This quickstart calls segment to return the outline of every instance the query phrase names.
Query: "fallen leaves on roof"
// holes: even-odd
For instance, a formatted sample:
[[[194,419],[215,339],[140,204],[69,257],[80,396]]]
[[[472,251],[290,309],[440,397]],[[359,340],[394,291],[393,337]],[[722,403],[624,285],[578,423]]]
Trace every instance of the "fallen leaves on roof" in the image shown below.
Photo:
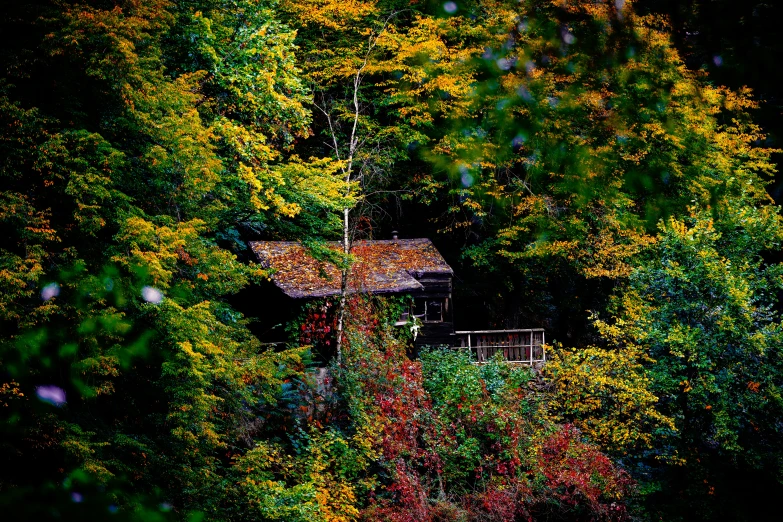
[[[349,292],[390,293],[415,291],[423,288],[418,279],[425,274],[452,274],[452,270],[428,239],[406,239],[402,240],[380,240],[355,242],[351,251],[354,261],[351,266],[348,284]],[[250,246],[263,266],[273,270],[272,279],[283,292],[293,298],[330,296],[340,294],[341,276],[340,269],[331,263],[314,259],[303,245],[297,242],[270,242],[251,242]],[[338,253],[341,247],[337,242],[327,245]]]

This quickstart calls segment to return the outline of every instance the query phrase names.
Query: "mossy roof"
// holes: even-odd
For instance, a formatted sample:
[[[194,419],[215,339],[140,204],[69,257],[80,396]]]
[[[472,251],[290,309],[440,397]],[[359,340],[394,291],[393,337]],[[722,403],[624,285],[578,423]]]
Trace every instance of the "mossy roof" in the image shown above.
[[[353,260],[348,283],[348,292],[387,293],[407,293],[423,289],[418,279],[425,274],[435,274],[452,275],[453,271],[429,239],[375,240],[359,241],[354,243],[351,252]],[[331,262],[313,257],[311,250],[297,242],[260,241],[249,244],[261,264],[272,271],[271,279],[285,294],[293,298],[306,298],[332,296],[340,294],[341,270]],[[327,248],[339,253],[342,249],[338,242],[327,243]]]

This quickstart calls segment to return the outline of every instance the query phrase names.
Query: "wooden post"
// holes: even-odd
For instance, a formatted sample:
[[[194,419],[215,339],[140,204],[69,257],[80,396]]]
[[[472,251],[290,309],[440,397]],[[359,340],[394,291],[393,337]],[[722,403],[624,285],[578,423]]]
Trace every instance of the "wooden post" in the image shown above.
[[[534,354],[534,334],[532,330],[530,332],[530,363],[531,367],[533,366]]]

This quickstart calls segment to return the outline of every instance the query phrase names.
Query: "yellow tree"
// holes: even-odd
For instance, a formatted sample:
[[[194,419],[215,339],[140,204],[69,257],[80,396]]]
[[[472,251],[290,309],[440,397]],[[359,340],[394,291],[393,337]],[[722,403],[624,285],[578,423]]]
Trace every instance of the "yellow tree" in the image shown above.
[[[344,185],[341,231],[342,260],[340,261],[341,287],[337,321],[336,344],[337,359],[341,359],[350,266],[350,250],[357,231],[356,225],[363,209],[355,210],[357,202],[363,206],[371,203],[365,197],[372,187],[377,187],[387,168],[403,156],[399,146],[402,130],[395,126],[384,126],[377,119],[380,107],[379,92],[374,82],[367,82],[368,77],[377,71],[377,63],[383,58],[381,41],[385,38],[396,15],[394,9],[371,2],[354,2],[347,4],[329,1],[307,1],[285,3],[292,24],[300,27],[301,60],[314,97],[313,106],[317,112],[315,135],[329,149],[329,156],[335,160],[342,174]]]

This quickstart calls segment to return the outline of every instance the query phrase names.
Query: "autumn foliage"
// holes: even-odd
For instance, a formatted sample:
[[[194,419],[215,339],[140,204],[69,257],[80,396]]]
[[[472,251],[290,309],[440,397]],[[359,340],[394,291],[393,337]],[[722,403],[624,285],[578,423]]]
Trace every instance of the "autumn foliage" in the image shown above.
[[[783,319],[781,309],[783,220],[768,191],[780,152],[756,120],[763,107],[751,89],[723,87],[709,72],[724,62],[709,49],[711,66],[697,67],[673,45],[670,20],[638,13],[630,0],[457,0],[448,2],[296,0],[37,0],[4,3],[0,10],[0,511],[12,520],[279,521],[766,520],[783,494]],[[477,366],[465,353],[431,347],[416,354],[409,326],[394,326],[411,296],[384,299],[361,292],[417,289],[409,264],[432,266],[434,244],[454,271],[453,309],[458,329],[544,327],[550,343],[547,366],[533,370],[495,360]],[[267,342],[266,309],[284,309],[291,301],[263,294],[275,267],[259,265],[250,244],[286,242],[278,273],[332,296],[346,294],[341,361],[330,361],[339,301],[307,301],[290,318],[288,343]],[[368,247],[395,229],[427,248]],[[688,44],[704,37],[687,28],[674,36]],[[348,254],[333,245],[347,238]]]
[[[595,446],[585,442],[577,429],[568,425],[559,426],[548,421],[541,395],[535,392],[534,376],[528,369],[511,367],[497,360],[480,367],[472,364],[466,355],[440,350],[427,351],[418,362],[405,357],[405,346],[395,339],[390,326],[367,312],[377,308],[383,314],[384,306],[358,299],[353,304],[345,366],[339,370],[338,382],[358,431],[370,435],[384,470],[379,478],[383,487],[374,493],[362,517],[367,520],[411,521],[440,520],[525,520],[557,514],[574,519],[624,520],[628,515],[624,503],[634,481]]]

